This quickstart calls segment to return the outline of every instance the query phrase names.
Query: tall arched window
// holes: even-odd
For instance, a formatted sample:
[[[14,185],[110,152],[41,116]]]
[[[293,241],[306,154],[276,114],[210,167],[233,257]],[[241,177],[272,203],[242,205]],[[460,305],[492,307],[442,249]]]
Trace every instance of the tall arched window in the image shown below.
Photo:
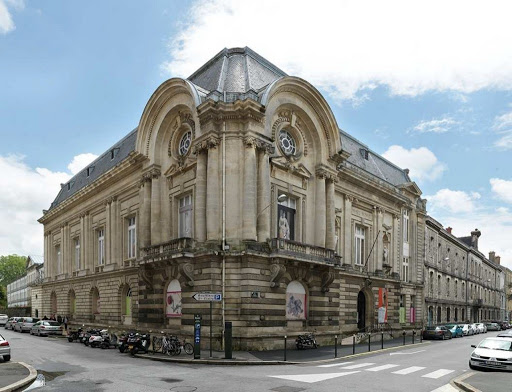
[[[449,306],[446,311],[447,312],[446,314],[447,322],[450,322],[451,318],[451,309]]]
[[[181,286],[178,280],[174,279],[169,283],[167,287],[166,298],[166,317],[182,317],[182,297]]]
[[[306,299],[306,292],[304,287],[299,281],[293,281],[288,284],[286,291],[286,320],[304,320],[307,318]]]

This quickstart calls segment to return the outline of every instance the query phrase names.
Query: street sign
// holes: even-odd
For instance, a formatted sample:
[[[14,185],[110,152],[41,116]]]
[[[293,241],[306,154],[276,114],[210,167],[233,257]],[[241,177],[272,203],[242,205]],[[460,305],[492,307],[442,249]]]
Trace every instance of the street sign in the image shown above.
[[[193,298],[197,301],[214,302],[218,302],[222,300],[222,294],[220,293],[207,293],[203,292],[201,293],[197,293],[193,295]]]

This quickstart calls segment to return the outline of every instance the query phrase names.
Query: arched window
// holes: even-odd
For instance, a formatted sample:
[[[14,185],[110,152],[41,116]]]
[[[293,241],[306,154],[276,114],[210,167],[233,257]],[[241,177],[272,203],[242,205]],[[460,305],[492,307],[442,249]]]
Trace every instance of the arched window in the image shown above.
[[[434,288],[434,283],[433,274],[434,274],[431,270],[430,275],[430,292],[431,296],[433,296]]]
[[[288,284],[286,291],[286,320],[305,320],[307,315],[306,302],[306,292],[304,287],[299,281],[293,281]]]
[[[452,308],[448,307],[446,312],[447,312],[446,314],[447,322],[450,322],[451,316],[451,309]]]
[[[132,292],[131,288],[127,287],[126,292],[124,296],[123,309],[122,309],[124,317],[125,316],[131,317],[132,313],[132,306],[131,308],[132,302]]]
[[[458,320],[458,308],[455,308],[454,315],[454,321],[457,322]]]
[[[166,317],[182,317],[182,297],[181,286],[178,280],[174,279],[169,283],[167,287],[166,298]]]
[[[438,307],[437,310],[437,323],[441,323],[441,307]]]

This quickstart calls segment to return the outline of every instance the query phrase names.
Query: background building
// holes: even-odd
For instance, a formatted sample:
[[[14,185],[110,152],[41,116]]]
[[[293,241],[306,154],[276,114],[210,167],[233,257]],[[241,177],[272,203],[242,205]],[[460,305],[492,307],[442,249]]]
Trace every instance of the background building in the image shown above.
[[[27,257],[26,268],[26,273],[22,277],[7,285],[7,292],[8,308],[26,308],[28,313],[31,313],[32,301],[32,286],[36,284],[41,284],[44,277],[44,260],[42,256],[30,255]]]

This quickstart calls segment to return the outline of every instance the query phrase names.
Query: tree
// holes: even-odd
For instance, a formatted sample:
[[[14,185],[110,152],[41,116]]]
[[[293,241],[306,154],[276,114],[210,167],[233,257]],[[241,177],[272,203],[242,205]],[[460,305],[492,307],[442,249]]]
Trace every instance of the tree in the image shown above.
[[[6,288],[0,285],[0,309],[2,308],[6,308],[7,306],[7,297]]]
[[[10,283],[14,281],[23,275],[26,271],[26,262],[27,258],[23,256],[19,256],[14,254],[15,255],[0,256],[0,285],[5,287]]]

